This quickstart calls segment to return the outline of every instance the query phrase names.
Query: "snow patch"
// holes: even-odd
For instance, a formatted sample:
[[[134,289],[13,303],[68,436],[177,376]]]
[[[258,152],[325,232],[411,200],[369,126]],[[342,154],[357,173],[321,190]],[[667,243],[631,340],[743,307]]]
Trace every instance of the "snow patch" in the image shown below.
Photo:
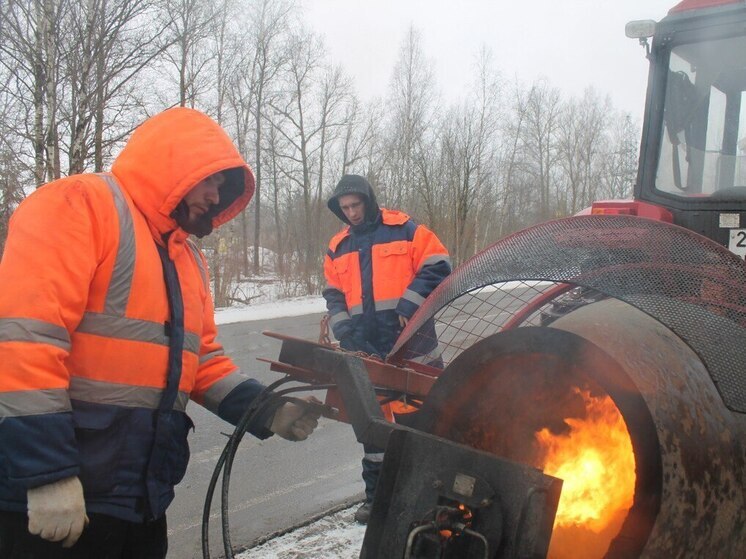
[[[312,296],[253,305],[215,309],[215,320],[217,325],[227,324],[239,322],[298,316],[326,312],[326,303],[323,297]]]
[[[236,555],[236,559],[298,559],[311,557],[329,559],[358,559],[363,542],[366,526],[357,523],[354,519],[354,512],[360,503],[352,507],[345,509],[287,533],[282,536],[270,540],[245,552]]]

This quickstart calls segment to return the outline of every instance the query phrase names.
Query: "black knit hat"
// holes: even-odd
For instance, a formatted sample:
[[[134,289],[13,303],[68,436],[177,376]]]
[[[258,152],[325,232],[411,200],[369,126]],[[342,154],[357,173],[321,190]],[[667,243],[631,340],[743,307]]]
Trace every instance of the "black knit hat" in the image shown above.
[[[379,209],[373,189],[367,179],[359,175],[353,175],[349,174],[342,177],[338,183],[332,196],[328,201],[327,206],[339,219],[348,224],[350,223],[342,211],[339,204],[339,197],[350,194],[356,194],[364,197],[366,211],[365,214],[365,222],[373,222],[378,217]]]

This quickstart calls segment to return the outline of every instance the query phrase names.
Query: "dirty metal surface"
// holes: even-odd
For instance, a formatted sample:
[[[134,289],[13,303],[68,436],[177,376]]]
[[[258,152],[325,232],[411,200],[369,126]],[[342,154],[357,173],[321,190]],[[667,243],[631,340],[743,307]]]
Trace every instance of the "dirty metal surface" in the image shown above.
[[[700,357],[668,328],[628,304],[615,300],[607,300],[587,305],[557,320],[549,327],[518,328],[499,333],[468,348],[449,365],[430,394],[420,414],[419,429],[530,465],[536,457],[532,436],[544,426],[560,431],[565,417],[583,415],[569,388],[585,385],[610,396],[624,418],[634,450],[636,475],[634,504],[606,557],[723,557],[746,557],[746,416],[727,409]]]

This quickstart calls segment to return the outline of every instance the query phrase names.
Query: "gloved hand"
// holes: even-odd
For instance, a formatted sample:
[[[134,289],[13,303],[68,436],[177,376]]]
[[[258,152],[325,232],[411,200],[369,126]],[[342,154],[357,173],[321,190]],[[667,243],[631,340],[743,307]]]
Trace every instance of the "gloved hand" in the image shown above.
[[[299,403],[287,402],[276,411],[271,422],[269,429],[276,434],[288,440],[295,441],[301,441],[306,439],[313,431],[317,427],[320,414],[319,410]],[[312,396],[301,399],[313,404],[323,404],[319,400]]]
[[[73,546],[80,536],[85,526],[89,521],[86,513],[82,486],[78,478],[74,476],[32,489],[28,489],[27,493],[29,522],[28,527],[30,533],[50,541],[63,541],[63,547],[67,548]]]

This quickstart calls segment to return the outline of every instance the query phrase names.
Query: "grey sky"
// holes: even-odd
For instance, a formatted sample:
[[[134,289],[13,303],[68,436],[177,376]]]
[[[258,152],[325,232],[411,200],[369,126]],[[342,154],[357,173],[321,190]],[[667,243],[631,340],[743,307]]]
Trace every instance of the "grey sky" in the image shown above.
[[[353,78],[358,92],[366,100],[379,96],[385,96],[402,41],[410,24],[420,31],[425,53],[433,64],[438,84],[446,100],[461,99],[474,77],[474,59],[482,43],[491,48],[496,65],[501,71],[504,79],[518,79],[527,85],[542,75],[567,95],[579,95],[591,84],[602,94],[609,94],[615,107],[628,111],[641,120],[648,65],[638,41],[624,37],[624,26],[628,21],[638,19],[662,19],[677,0],[450,0],[303,0],[306,21],[312,29],[323,36],[332,60],[341,64]]]

